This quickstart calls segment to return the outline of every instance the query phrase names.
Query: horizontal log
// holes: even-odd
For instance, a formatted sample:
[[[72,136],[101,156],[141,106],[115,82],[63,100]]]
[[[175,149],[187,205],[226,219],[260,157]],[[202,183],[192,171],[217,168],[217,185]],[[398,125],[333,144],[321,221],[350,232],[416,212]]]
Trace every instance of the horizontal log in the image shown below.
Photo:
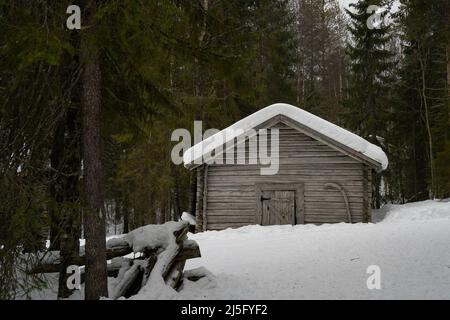
[[[323,152],[338,151],[326,145],[320,144],[315,144],[307,143],[309,144],[301,143],[294,143],[296,142],[286,143],[280,142],[279,145],[279,150],[288,151],[318,151]]]
[[[45,263],[39,264],[31,269],[30,273],[50,273],[59,272],[60,259],[56,259],[53,263]],[[122,246],[118,247],[111,248],[106,251],[107,260],[110,260],[114,258],[124,256],[132,253],[132,249],[128,246]],[[69,258],[68,264],[72,265],[76,265],[80,266],[85,265],[85,256],[83,255],[81,256],[74,256]]]
[[[341,161],[341,159],[343,163],[357,163],[357,161],[349,157],[343,155],[337,151],[323,152],[280,152],[279,150],[278,155],[281,164],[285,160],[285,163],[291,163],[286,160],[300,159],[297,161],[301,162],[304,158],[306,163],[309,158],[313,160],[317,158],[326,159],[333,161]],[[256,161],[256,160],[260,159],[260,155],[258,154],[247,155],[235,154],[233,159],[242,160],[247,160],[251,159]],[[250,162],[242,161],[242,162],[236,164],[241,164],[252,163]],[[269,149],[268,155],[270,156],[272,154]]]
[[[253,202],[258,201],[255,192],[250,192],[246,193],[242,192],[242,196],[237,190],[235,194],[231,194],[227,192],[222,193],[218,192],[210,193],[208,195],[208,203],[214,203],[233,202],[238,203]],[[324,201],[331,202],[342,202],[344,199],[340,191],[333,192],[335,193],[317,192],[312,194],[310,193],[304,194],[305,200],[312,202],[320,202]],[[363,202],[362,192],[359,196],[352,193],[351,194],[347,193],[348,198],[349,202],[353,202],[358,203]]]
[[[223,216],[208,216],[208,223],[213,223],[211,224],[218,223],[226,223],[224,222],[241,223],[253,224],[257,221],[255,215],[251,216],[244,216],[230,215],[227,215]]]
[[[227,216],[208,216],[208,226],[219,224],[229,224],[233,225],[237,224],[248,225],[257,224],[258,222],[255,216],[251,217]],[[347,221],[347,214],[346,210],[341,210],[337,211],[323,211],[323,213],[313,213],[306,211],[305,217],[305,221],[309,223],[309,220],[322,221],[331,221],[329,222],[338,221]],[[359,211],[359,213],[352,213],[352,217],[362,219],[362,215]]]
[[[253,190],[249,191],[245,190],[245,191],[238,190],[238,188],[234,189],[236,190],[220,190],[222,191],[216,190],[208,190],[208,201],[212,201],[212,199],[219,197],[229,197],[244,198],[248,199],[256,197],[255,196],[255,191]]]
[[[345,203],[343,199],[341,201],[337,202],[326,201],[320,202],[316,202],[308,201],[308,198],[305,202],[305,208],[308,209],[322,209],[326,210],[341,209],[345,209],[346,207]],[[351,210],[362,210],[364,204],[360,203],[350,202],[349,203]]]
[[[362,183],[363,179],[362,175],[354,174],[320,174],[300,172],[296,173],[291,173],[282,171],[274,175],[266,175],[264,176],[258,173],[253,173],[243,172],[231,174],[213,174],[208,177],[208,181],[214,183],[214,187],[221,182],[227,183],[228,182],[235,182],[244,180],[248,186],[251,182],[259,184],[262,179],[264,183],[269,183],[272,181],[276,183],[280,183],[284,180],[296,181],[298,183],[307,183],[311,185],[317,184],[321,184],[321,187],[325,190],[324,183],[335,181],[342,185],[347,181],[353,182],[356,181]]]
[[[200,249],[196,243],[193,244],[188,242],[186,245],[183,242],[183,247],[176,257],[177,260],[185,260],[200,257]],[[59,272],[59,261],[54,263],[50,263],[40,264],[34,267],[29,273],[52,273]],[[85,259],[83,255],[79,257],[75,257],[71,260],[70,264],[81,266],[85,265]],[[115,265],[115,266],[108,267],[108,272],[112,275],[116,273],[120,266]],[[130,247],[128,251],[121,251],[126,255],[132,252]],[[119,251],[115,250],[114,257],[119,257],[116,255]],[[112,255],[106,255],[109,257]],[[108,260],[112,259],[112,258],[108,258]]]
[[[360,162],[352,158],[344,156],[336,155],[337,156],[321,155],[314,156],[306,155],[291,155],[279,154],[279,162],[280,166],[286,165],[301,164],[312,164],[316,163],[325,164],[356,164],[360,163]],[[235,158],[234,163],[241,165],[251,164],[252,162],[247,157]],[[255,161],[259,166],[260,164],[258,158],[252,157],[251,159]],[[217,165],[222,165],[225,163],[217,163]]]
[[[289,140],[283,141],[281,140],[278,144],[279,150],[302,150],[315,149],[319,151],[339,151],[334,148],[322,143],[317,143],[310,141],[300,141],[302,140],[297,141]],[[251,145],[247,142],[244,149],[243,144],[240,144],[236,147],[235,145],[234,152],[235,154],[240,153],[249,153],[250,149],[252,151],[256,150],[258,153],[261,148],[256,145]],[[270,150],[272,144],[268,143],[265,148],[266,150]],[[226,149],[225,152],[232,154],[234,149]]]
[[[231,202],[217,202],[209,203],[208,201],[207,210],[224,209],[242,209],[247,210],[256,208],[256,201],[244,202],[239,203],[233,202],[229,201]]]
[[[310,198],[331,197],[340,197],[342,200],[342,195],[340,191],[339,190],[331,189],[327,189],[315,190],[311,188],[306,188],[305,193],[304,191],[304,196]],[[350,191],[346,190],[347,196],[350,198],[363,198],[363,191],[361,188],[361,191],[354,191],[348,192]]]
[[[279,129],[279,136],[280,140],[285,139],[294,139],[300,141],[318,141],[307,135],[301,133],[297,131],[295,131],[284,129]]]
[[[209,204],[222,203],[227,203],[231,202],[236,203],[243,203],[256,202],[256,197],[254,193],[252,196],[244,196],[246,197],[238,196],[237,196],[215,195],[208,194],[208,206],[210,208]]]
[[[347,216],[326,216],[322,217],[312,216],[305,216],[305,222],[308,223],[316,224],[333,223],[341,223],[343,222],[348,223],[348,219]],[[355,223],[362,222],[362,216],[356,216],[352,215],[352,223]]]
[[[236,177],[236,179],[227,180],[214,178],[208,181],[208,190],[214,190],[218,191],[223,190],[255,190],[255,183],[283,183],[290,184],[303,183],[306,189],[319,191],[324,190],[324,182],[336,182],[338,183],[347,190],[362,190],[363,181],[356,181],[343,179],[339,180],[330,178],[329,180],[323,179],[323,181],[318,181],[306,178],[307,177],[293,179],[289,177],[284,178],[277,176],[259,176],[251,179],[247,178],[243,179]],[[360,187],[358,188],[350,188],[352,187]]]
[[[208,202],[207,210],[224,209],[241,209],[248,210],[255,209],[256,207],[256,198],[253,198],[252,200],[244,202],[236,202],[231,199],[231,200],[220,202]]]
[[[347,156],[337,150],[327,146],[319,145],[297,145],[290,143],[284,144],[278,144],[278,149],[279,154],[283,153],[290,154],[307,153],[320,154],[332,156],[335,154],[339,156]],[[242,148],[236,148],[234,151],[234,156],[244,157],[254,156],[258,156],[262,152],[266,150],[270,153],[273,148],[271,146],[267,146],[264,148],[259,148],[251,147],[253,148],[246,147],[245,150]],[[233,156],[233,152],[232,150],[225,151],[227,158]],[[276,149],[277,145],[274,145]]]
[[[208,196],[208,213],[217,209],[230,210],[242,209],[245,210],[252,210],[256,209],[256,204],[258,200],[255,196],[251,197],[240,197],[223,197],[217,196],[212,199]],[[337,207],[345,206],[345,202],[342,195],[338,195],[334,197],[327,196],[317,197],[305,197],[306,207],[330,207],[330,208]],[[349,205],[350,203],[351,208],[362,208],[363,201],[362,197],[348,197]],[[321,204],[325,204],[324,206]]]
[[[325,216],[305,215],[305,223],[317,224],[332,223],[340,223],[345,222],[346,224],[348,219],[346,215],[336,216]],[[252,225],[252,223],[242,223],[228,222],[226,223],[209,223],[207,227],[208,230],[221,230],[229,228],[239,228],[248,225]],[[352,215],[352,219],[353,223],[358,223],[362,222],[362,215]]]
[[[305,201],[308,202],[318,202],[322,203],[325,202],[344,203],[344,197],[339,193],[340,194],[332,195],[333,196],[323,194],[319,196],[317,196],[305,195]],[[356,197],[352,195],[353,196],[348,196],[348,201],[351,203],[363,203],[363,197]]]
[[[362,170],[362,164],[358,163],[346,163],[333,165],[327,164],[307,163],[305,164],[286,164],[282,169],[301,169],[324,170],[336,169],[339,170],[341,169],[346,170]],[[221,165],[217,164],[209,165],[208,172],[225,171],[229,171],[231,170],[236,171],[259,170],[259,165],[253,165],[245,164],[247,165],[229,164],[225,164]]]
[[[210,210],[209,208],[207,214],[209,218],[209,216],[213,216],[217,215],[221,216],[228,215],[233,215],[250,216],[254,216],[255,212],[255,209],[231,209],[227,208],[225,209],[218,209]]]
[[[238,228],[249,224],[243,223],[208,223],[207,228],[207,230],[222,230],[228,228]]]
[[[305,218],[306,220],[311,219],[323,219],[321,220],[328,219],[332,219],[343,218],[343,219],[347,218],[347,213],[341,212],[342,213],[332,212],[327,212],[329,213],[319,214],[315,213],[311,214],[312,213],[307,213],[305,214]],[[356,212],[352,212],[352,217],[358,218],[362,218],[363,216],[361,212],[357,213]]]
[[[347,181],[351,182],[356,181],[362,184],[363,178],[361,175],[323,175],[301,174],[302,173],[294,174],[287,174],[279,173],[272,175],[248,174],[240,173],[242,174],[224,175],[215,175],[213,174],[208,176],[208,182],[214,183],[215,186],[221,182],[225,183],[230,182],[244,182],[248,184],[253,183],[268,183],[272,182],[277,183],[282,183],[286,180],[296,182],[314,184],[320,184],[324,188],[324,182],[335,181],[341,184],[345,183]]]
[[[118,247],[114,247],[110,248],[106,251],[106,253],[107,260],[114,259],[112,258],[124,256],[129,254],[132,253],[132,248],[128,246],[122,246]]]
[[[343,208],[326,209],[312,208],[305,208],[305,215],[315,215],[319,216],[320,215],[324,216],[331,215],[343,215],[343,216],[347,214],[347,210]],[[352,215],[362,215],[362,208],[361,211],[357,210],[351,210]]]
[[[280,140],[289,139],[294,139],[300,141],[312,141],[310,142],[318,141],[306,135],[302,134],[298,132],[287,130],[279,129],[279,138]],[[267,139],[270,140],[272,139]]]
[[[208,189],[208,201],[217,197],[239,197],[246,198],[250,199],[255,197],[255,190],[254,186],[235,186],[213,187],[210,186]],[[325,189],[323,185],[318,187],[307,183],[306,182],[304,196],[307,197],[318,197],[329,196],[342,197],[340,190],[329,189]],[[363,194],[362,188],[360,191],[350,190],[346,190],[349,197],[362,198]]]
[[[226,191],[221,191],[216,188],[208,193],[208,202],[221,202],[225,199],[245,199],[251,201],[257,201],[255,190],[247,186],[235,185],[237,186],[226,186],[222,188]],[[306,199],[311,199],[311,201],[320,201],[325,199],[323,198],[335,198],[336,202],[343,199],[341,191],[335,190],[324,189],[320,186],[312,186],[306,185],[305,190],[303,194]],[[362,199],[363,195],[362,186],[343,186],[348,197],[348,198],[360,203],[358,199]],[[369,192],[369,196],[371,196],[371,192]],[[242,192],[242,196],[238,195]],[[241,187],[244,190],[241,192]],[[237,200],[237,202],[243,202],[238,200]]]
[[[212,175],[208,177],[208,186],[215,186],[213,187],[225,186],[252,185],[256,183],[306,183],[312,186],[319,186],[323,189],[325,189],[324,184],[328,182],[336,182],[343,186],[356,185],[363,186],[363,181],[362,177],[332,176],[333,177],[323,176],[316,176],[314,177],[302,175],[281,175],[261,176],[263,175],[255,176],[247,176],[243,175],[239,176],[216,176]]]
[[[254,192],[255,188],[254,183],[250,183],[252,184],[244,185],[240,185],[238,186],[234,184],[232,185],[208,185],[208,194],[211,192],[218,192],[231,191],[235,191]]]
[[[360,170],[338,169],[318,169],[310,168],[306,169],[298,168],[299,169],[292,168],[286,169],[288,168],[281,167],[278,171],[277,175],[286,175],[315,176],[324,176],[331,177],[336,176],[357,177],[362,180],[363,175]],[[260,176],[260,169],[242,170],[220,170],[208,172],[209,176]]]

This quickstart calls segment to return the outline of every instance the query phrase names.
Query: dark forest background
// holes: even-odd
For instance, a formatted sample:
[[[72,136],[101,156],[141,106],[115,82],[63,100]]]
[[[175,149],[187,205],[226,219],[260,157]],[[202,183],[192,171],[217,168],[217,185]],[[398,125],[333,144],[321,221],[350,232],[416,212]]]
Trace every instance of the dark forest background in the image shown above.
[[[192,211],[194,176],[181,165],[174,165],[170,159],[172,131],[178,128],[192,129],[194,120],[202,120],[204,128],[222,128],[276,101],[293,104],[352,131],[383,148],[389,157],[390,167],[374,183],[375,197],[374,208],[388,202],[402,203],[450,196],[450,63],[449,0],[361,0],[348,11],[341,9],[337,0],[222,0],[50,1],[0,0],[0,298],[8,298],[44,283],[35,277],[18,280],[21,267],[31,262],[18,253],[42,250],[46,239],[50,239],[50,248],[68,254],[77,250],[83,223],[87,254],[101,257],[104,250],[104,224],[119,225],[121,233],[145,224],[176,220],[183,211]],[[68,30],[66,8],[77,3],[82,9],[82,30]],[[386,9],[381,15],[385,22],[371,29],[366,25],[373,13],[367,13],[368,5],[378,5]],[[101,285],[88,287],[95,279],[87,277],[86,297],[96,298],[105,288]],[[102,264],[98,261],[89,267],[102,277]],[[69,294],[62,289],[60,297]]]

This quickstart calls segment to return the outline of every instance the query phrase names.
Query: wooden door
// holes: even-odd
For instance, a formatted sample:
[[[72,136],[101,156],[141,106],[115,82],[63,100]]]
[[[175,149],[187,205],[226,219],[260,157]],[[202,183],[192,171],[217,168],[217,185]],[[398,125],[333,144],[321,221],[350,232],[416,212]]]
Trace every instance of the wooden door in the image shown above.
[[[295,209],[296,205],[295,196],[295,191],[285,190],[261,190],[262,214],[262,225],[272,225],[295,224]]]

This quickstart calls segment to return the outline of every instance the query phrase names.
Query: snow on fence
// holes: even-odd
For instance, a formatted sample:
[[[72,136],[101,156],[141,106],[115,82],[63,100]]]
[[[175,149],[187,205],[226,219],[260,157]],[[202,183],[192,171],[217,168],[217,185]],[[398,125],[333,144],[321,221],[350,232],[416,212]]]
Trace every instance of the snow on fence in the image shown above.
[[[168,222],[162,225],[147,225],[134,230],[122,237],[110,239],[107,243],[107,259],[112,261],[107,264],[108,276],[117,278],[116,285],[110,298],[115,299],[123,297],[128,298],[139,293],[149,297],[158,292],[162,286],[168,286],[174,289],[178,289],[182,283],[183,277],[193,281],[198,280],[198,275],[192,278],[183,272],[186,260],[202,256],[198,244],[194,241],[186,239],[189,231],[189,223],[181,221],[179,222]],[[59,252],[52,252],[29,272],[36,273],[51,273],[60,271],[60,261]],[[81,266],[85,265],[85,258],[83,248],[80,248],[81,255],[70,258],[70,264]],[[82,282],[84,279],[84,274],[82,274]]]

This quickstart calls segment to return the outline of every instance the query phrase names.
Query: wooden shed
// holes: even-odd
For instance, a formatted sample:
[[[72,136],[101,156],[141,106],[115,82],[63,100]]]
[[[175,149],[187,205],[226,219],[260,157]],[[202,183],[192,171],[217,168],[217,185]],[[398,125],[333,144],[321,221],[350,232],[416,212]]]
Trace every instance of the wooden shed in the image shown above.
[[[379,147],[344,129],[299,108],[285,104],[273,104],[251,115],[195,145],[184,153],[184,163],[186,167],[197,172],[197,198],[196,213],[198,230],[216,230],[253,224],[269,225],[284,224],[355,222],[369,222],[372,192],[371,181],[373,175],[385,169],[388,163],[386,155]],[[275,140],[278,144],[278,169],[275,174],[264,175],[261,169],[267,167],[267,163],[255,158],[251,143],[256,137],[258,152],[266,141],[270,153]],[[245,159],[239,151],[244,149]]]

